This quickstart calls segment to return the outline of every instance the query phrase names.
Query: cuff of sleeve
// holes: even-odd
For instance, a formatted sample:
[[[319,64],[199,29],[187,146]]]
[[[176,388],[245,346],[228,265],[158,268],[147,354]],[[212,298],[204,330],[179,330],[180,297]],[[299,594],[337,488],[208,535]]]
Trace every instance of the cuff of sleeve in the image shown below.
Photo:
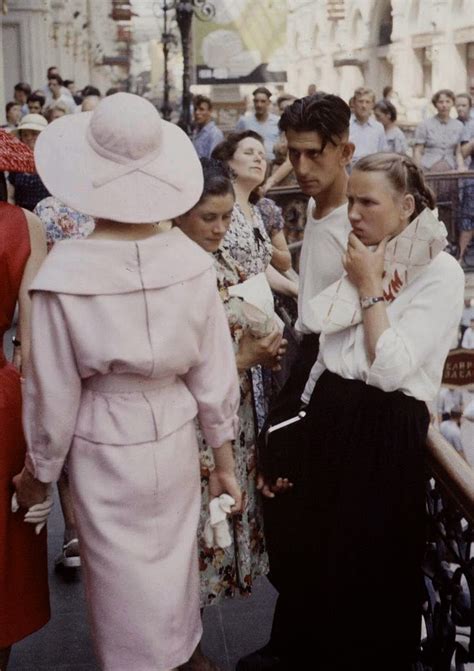
[[[221,447],[225,442],[232,441],[236,439],[239,427],[239,420],[237,415],[236,415],[224,422],[222,422],[217,425],[206,425],[200,424],[207,443],[214,449]]]
[[[40,459],[33,459],[30,453],[27,453],[25,460],[25,467],[35,478],[44,483],[56,482],[59,478],[64,464],[63,460],[52,460],[44,461]]]
[[[369,370],[366,382],[368,385],[375,386],[385,391],[392,391],[398,389],[410,368],[410,358],[407,352],[402,353],[400,339],[393,328],[388,328],[379,338],[376,345],[375,358]]]

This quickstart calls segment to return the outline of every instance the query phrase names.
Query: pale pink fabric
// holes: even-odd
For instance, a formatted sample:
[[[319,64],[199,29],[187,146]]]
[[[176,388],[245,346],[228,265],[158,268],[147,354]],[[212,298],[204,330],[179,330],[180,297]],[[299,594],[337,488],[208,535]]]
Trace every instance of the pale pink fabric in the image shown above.
[[[198,595],[197,551],[195,541],[200,499],[198,455],[193,420],[197,413],[207,441],[216,447],[235,436],[239,398],[238,380],[228,326],[217,290],[212,259],[177,229],[168,232],[138,243],[85,240],[60,242],[52,249],[33,285],[33,334],[31,366],[25,383],[24,424],[28,446],[28,466],[43,482],[57,480],[70,447],[70,471],[84,563],[89,612],[101,667],[108,671],[160,671],[180,665],[188,659],[201,635]]]

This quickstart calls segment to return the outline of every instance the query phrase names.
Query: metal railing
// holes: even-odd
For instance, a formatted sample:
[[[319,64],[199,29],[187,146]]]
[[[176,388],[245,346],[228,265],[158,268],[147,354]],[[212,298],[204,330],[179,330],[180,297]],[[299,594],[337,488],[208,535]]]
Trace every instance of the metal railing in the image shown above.
[[[420,669],[434,671],[464,671],[468,663],[474,662],[474,561],[472,555],[472,546],[474,538],[474,471],[435,428],[431,427],[428,436],[427,449],[430,479],[427,488],[427,507],[429,527],[424,565],[425,597],[423,607],[426,635],[422,642],[420,654]]]
[[[462,200],[464,192],[468,187],[472,189],[472,198],[474,207],[474,171],[450,171],[452,172],[426,173],[425,177],[428,183],[437,195],[437,204],[440,218],[445,224],[448,232],[449,250],[453,253],[457,252],[460,219],[462,215]],[[267,196],[273,198],[276,203],[282,207],[284,218],[293,201],[297,199],[301,201],[307,201],[308,197],[304,195],[297,184],[293,186],[274,187],[267,192]],[[304,221],[298,226],[299,238],[295,240],[291,226],[291,222],[287,222],[286,232],[295,269],[298,269],[299,255],[301,246],[296,244],[302,240],[302,231],[305,223]],[[474,250],[470,245],[472,250],[467,258],[468,267],[474,267]]]

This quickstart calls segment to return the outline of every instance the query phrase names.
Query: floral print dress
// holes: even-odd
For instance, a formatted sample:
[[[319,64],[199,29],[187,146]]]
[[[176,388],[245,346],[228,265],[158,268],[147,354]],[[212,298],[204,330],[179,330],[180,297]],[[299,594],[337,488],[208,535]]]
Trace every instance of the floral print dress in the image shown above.
[[[235,203],[232,214],[231,223],[222,243],[221,247],[238,265],[244,272],[248,278],[265,271],[270,263],[272,255],[272,244],[266,229],[260,212],[256,206],[251,205],[253,221],[247,220],[239,204]],[[258,432],[262,429],[268,412],[268,400],[265,390],[263,374],[261,366],[252,367],[252,383]]]
[[[206,546],[203,532],[205,523],[209,516],[209,492],[208,488],[209,474],[214,465],[213,453],[198,431],[200,448],[202,504],[198,535],[201,601],[201,607],[217,603],[222,597],[232,597],[237,593],[250,595],[254,578],[268,573],[268,558],[265,548],[260,494],[256,488],[256,424],[252,382],[253,369],[242,373],[240,377],[240,407],[239,411],[240,429],[234,445],[234,455],[237,479],[244,495],[244,510],[242,514],[230,518],[232,545],[225,549]],[[221,249],[214,254],[218,286],[227,316],[236,353],[244,330],[241,314],[242,299],[228,296],[228,287],[247,280],[247,274]]]

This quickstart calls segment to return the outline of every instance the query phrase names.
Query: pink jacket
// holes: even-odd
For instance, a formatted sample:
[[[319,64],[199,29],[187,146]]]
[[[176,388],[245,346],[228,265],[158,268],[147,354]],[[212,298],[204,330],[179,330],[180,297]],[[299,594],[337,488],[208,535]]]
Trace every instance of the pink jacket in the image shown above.
[[[217,291],[212,259],[177,228],[138,242],[99,240],[71,240],[57,243],[40,270],[32,286],[32,343],[31,360],[25,383],[23,418],[28,447],[27,466],[42,482],[57,481],[75,435],[98,444],[127,445],[159,440],[175,431],[197,415],[207,441],[214,448],[236,436],[239,389],[234,355],[226,317]],[[112,395],[99,392],[109,384],[124,392]]]

